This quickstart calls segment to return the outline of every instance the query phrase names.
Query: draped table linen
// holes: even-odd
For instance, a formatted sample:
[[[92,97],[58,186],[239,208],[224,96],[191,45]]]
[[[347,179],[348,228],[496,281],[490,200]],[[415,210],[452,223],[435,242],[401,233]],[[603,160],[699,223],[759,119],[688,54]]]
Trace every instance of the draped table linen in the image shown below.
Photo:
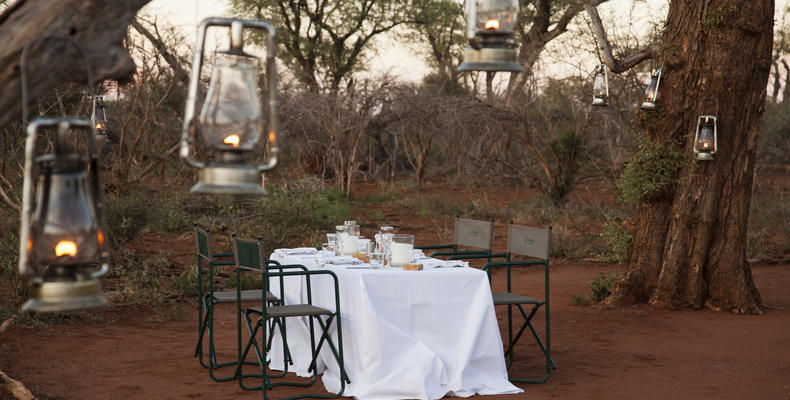
[[[346,263],[331,257],[328,253],[300,254],[279,249],[270,258],[284,264],[303,264],[309,269],[329,269],[337,275],[340,289],[340,301],[345,367],[351,381],[343,394],[361,399],[437,399],[448,395],[464,397],[479,395],[519,393],[523,391],[508,381],[502,343],[497,323],[488,278],[481,270],[466,267],[454,268],[447,264],[421,271],[407,271],[392,268],[371,269],[369,264]],[[288,369],[302,376],[309,376],[310,350],[309,328],[304,320],[289,319],[287,325],[288,345],[295,364]],[[319,372],[323,370],[323,381],[328,392],[339,392],[339,369],[325,343],[319,357]],[[334,310],[334,292],[331,280],[326,277],[312,277],[313,304]],[[307,302],[304,278],[287,277],[285,281],[285,304]],[[277,336],[270,352],[271,369],[283,369],[281,339]],[[271,292],[280,297],[279,284],[271,277]],[[336,326],[331,333],[337,342]],[[424,264],[430,264],[432,260],[424,260]]]

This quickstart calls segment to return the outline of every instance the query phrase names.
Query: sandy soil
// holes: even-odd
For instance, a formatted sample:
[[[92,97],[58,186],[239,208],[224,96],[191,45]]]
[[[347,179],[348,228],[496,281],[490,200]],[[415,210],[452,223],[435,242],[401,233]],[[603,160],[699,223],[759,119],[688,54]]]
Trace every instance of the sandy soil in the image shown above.
[[[547,384],[522,384],[524,394],[503,396],[475,396],[487,400],[558,398],[585,399],[715,398],[720,399],[789,399],[790,393],[790,265],[760,265],[753,268],[756,283],[768,307],[764,316],[741,316],[722,312],[657,310],[642,306],[604,310],[572,304],[571,294],[584,295],[589,289],[588,282],[599,275],[622,267],[595,263],[563,263],[552,265],[551,301],[552,349],[557,368]],[[200,399],[257,398],[260,392],[242,392],[235,382],[213,383],[192,355],[196,334],[196,310],[188,303],[175,303],[156,310],[125,307],[116,307],[83,315],[75,322],[56,323],[37,327],[14,326],[0,336],[0,368],[25,384],[42,398],[59,399]],[[511,373],[539,375],[540,358],[532,341],[524,341],[518,349],[520,356]],[[234,323],[231,309],[218,312],[220,329],[228,335],[220,351],[231,351]],[[539,290],[538,276],[526,276],[518,285],[528,290]],[[276,396],[296,393],[283,388]]]

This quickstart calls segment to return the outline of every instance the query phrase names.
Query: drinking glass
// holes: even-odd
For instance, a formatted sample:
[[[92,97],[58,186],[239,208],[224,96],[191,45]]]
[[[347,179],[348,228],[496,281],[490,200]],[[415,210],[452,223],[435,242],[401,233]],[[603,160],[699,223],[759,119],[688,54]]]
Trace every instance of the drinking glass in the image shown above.
[[[335,255],[340,255],[344,254],[343,251],[343,246],[346,241],[346,236],[348,236],[348,227],[345,225],[337,225],[336,228],[335,245],[334,247]]]
[[[334,252],[335,250],[336,242],[336,238],[337,234],[335,233],[328,233],[326,234],[327,238],[327,242],[324,247],[324,251],[325,250],[329,252]]]

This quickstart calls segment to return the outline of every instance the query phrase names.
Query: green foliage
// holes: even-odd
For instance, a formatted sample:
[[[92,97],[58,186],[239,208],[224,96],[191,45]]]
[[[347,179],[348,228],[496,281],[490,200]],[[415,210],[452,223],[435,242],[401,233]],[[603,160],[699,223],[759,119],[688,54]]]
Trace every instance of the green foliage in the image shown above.
[[[242,273],[240,281],[240,286],[241,290],[261,289],[261,282],[260,275],[251,273]],[[235,289],[236,285],[235,273],[233,277],[228,279],[227,282],[228,287]]]
[[[611,295],[613,287],[617,280],[617,271],[611,271],[610,273],[601,275],[595,279],[589,282],[590,286],[590,291],[588,295],[584,296],[580,296],[575,294],[570,294],[574,305],[584,305],[592,303],[598,303],[604,300]]]
[[[628,262],[629,258],[630,250],[633,245],[634,240],[633,236],[623,229],[622,224],[612,221],[603,224],[603,232],[599,235],[605,242],[609,251],[603,254],[599,254],[599,257],[605,262],[623,263]]]
[[[716,29],[724,18],[734,13],[737,9],[735,5],[731,5],[728,7],[719,7],[711,10],[704,16],[703,25],[704,30],[709,30]]]
[[[119,275],[123,283],[120,295],[133,302],[161,304],[162,300],[161,284],[172,264],[170,251],[159,251],[153,254],[138,254],[133,250],[116,251],[112,267],[112,272]]]
[[[601,275],[597,278],[590,282],[591,292],[595,301],[598,302],[602,301],[611,295],[611,290],[615,283],[617,279],[617,275],[616,271],[611,271],[610,273],[605,275]]]
[[[621,196],[625,201],[635,203],[648,201],[657,199],[669,193],[677,181],[677,174],[682,165],[683,155],[672,143],[656,143],[642,136],[639,141],[638,150],[626,164],[625,168],[617,183],[621,191]]]
[[[124,196],[116,198],[111,198],[106,201],[106,220],[112,244],[117,247],[122,246],[140,235],[149,232],[170,232],[183,231],[189,229],[191,218],[181,209],[181,202],[183,194],[179,191],[163,191],[158,194],[137,191]]]
[[[283,247],[293,247],[306,245],[319,246],[323,240],[322,232],[330,231],[341,221],[348,219],[350,206],[342,191],[334,188],[324,189],[318,179],[306,179],[294,182],[284,188],[269,188],[270,196],[261,198],[217,197],[209,200],[211,204],[196,218],[201,225],[215,227],[237,233],[240,237],[253,238],[261,236],[266,244],[268,250]]]
[[[557,161],[557,167],[556,182],[554,186],[549,186],[547,193],[550,199],[557,204],[562,204],[567,200],[567,196],[572,189],[578,174],[580,167],[579,159],[584,152],[587,146],[585,138],[581,135],[572,127],[561,130],[551,141],[550,147]]]
[[[180,274],[171,277],[171,282],[174,288],[178,290],[183,294],[189,296],[195,296],[199,293],[198,288],[198,270],[197,265],[191,265]],[[204,280],[204,287],[206,282]]]

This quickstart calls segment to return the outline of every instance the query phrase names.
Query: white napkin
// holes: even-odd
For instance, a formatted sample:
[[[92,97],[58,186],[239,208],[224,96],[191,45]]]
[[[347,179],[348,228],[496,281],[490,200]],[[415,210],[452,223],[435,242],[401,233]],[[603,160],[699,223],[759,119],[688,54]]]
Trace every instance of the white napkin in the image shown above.
[[[336,265],[355,265],[363,263],[363,261],[353,257],[349,256],[336,256],[334,257],[325,257],[322,259],[316,259],[317,263],[321,265],[329,264]]]
[[[279,256],[294,255],[310,255],[318,253],[317,249],[310,247],[300,247],[302,248],[280,249],[276,249],[275,251]]]
[[[425,269],[436,268],[462,267],[468,267],[468,262],[459,260],[448,260],[430,259],[420,261]]]

